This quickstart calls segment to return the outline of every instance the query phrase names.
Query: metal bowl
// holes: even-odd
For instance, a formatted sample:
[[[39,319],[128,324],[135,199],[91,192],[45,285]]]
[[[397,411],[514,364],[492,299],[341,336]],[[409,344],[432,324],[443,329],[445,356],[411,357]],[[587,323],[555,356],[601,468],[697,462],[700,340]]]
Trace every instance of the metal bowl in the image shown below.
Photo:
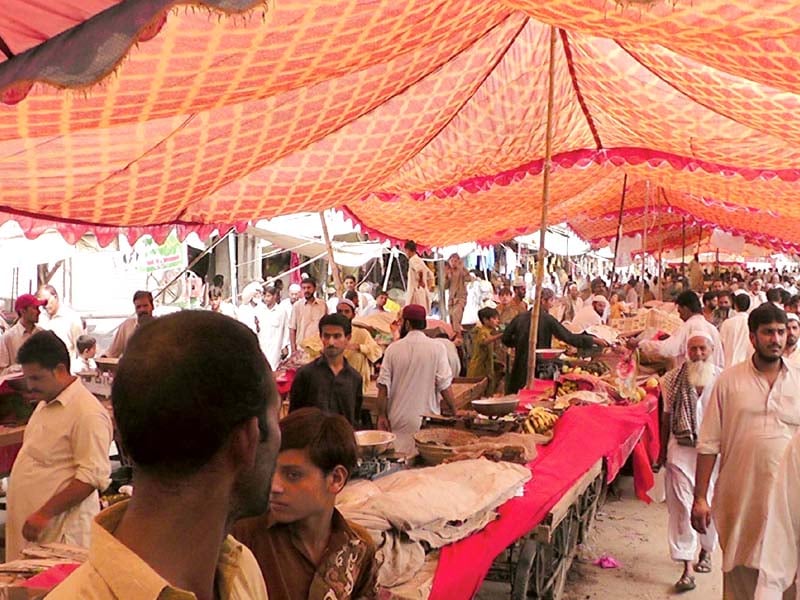
[[[473,400],[471,403],[472,408],[479,413],[485,416],[496,417],[504,416],[513,412],[517,409],[518,403],[518,398],[514,397],[513,398],[501,397],[499,398],[488,398]]]
[[[547,349],[538,349],[535,351],[538,358],[549,360],[557,359],[563,353],[563,349],[553,348]]]
[[[364,430],[355,432],[355,438],[360,454],[365,457],[374,457],[387,451],[392,445],[396,438],[395,434],[390,432],[379,430]]]

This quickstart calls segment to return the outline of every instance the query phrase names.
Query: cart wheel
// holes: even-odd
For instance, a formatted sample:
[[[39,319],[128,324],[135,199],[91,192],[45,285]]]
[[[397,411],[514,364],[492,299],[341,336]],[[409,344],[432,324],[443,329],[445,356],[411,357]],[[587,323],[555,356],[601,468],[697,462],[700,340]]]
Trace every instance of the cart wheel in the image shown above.
[[[526,600],[531,597],[537,597],[532,593],[536,588],[536,571],[541,569],[541,561],[536,559],[539,553],[540,544],[531,538],[528,538],[524,543],[520,552],[513,578],[511,597],[512,600]]]
[[[566,582],[567,576],[578,541],[580,526],[580,519],[577,508],[573,505],[558,527],[554,541],[555,563],[552,585],[545,598],[550,598],[557,600],[562,596]]]

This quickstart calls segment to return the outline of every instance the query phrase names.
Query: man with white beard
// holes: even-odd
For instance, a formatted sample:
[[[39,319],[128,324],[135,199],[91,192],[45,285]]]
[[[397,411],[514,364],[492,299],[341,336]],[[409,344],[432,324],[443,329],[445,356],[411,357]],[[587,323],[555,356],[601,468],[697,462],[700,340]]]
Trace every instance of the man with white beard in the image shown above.
[[[674,586],[677,592],[689,591],[697,587],[690,566],[697,556],[694,572],[707,574],[711,569],[711,557],[717,542],[716,531],[712,524],[703,535],[697,533],[692,529],[691,516],[695,479],[696,447],[701,423],[715,382],[721,370],[710,359],[713,347],[713,338],[705,331],[691,331],[687,341],[687,362],[665,374],[661,381],[664,406],[661,422],[661,451],[657,464],[666,467],[666,500],[669,517],[668,534],[671,560],[683,563],[683,573]],[[716,478],[716,471],[709,485],[709,495],[713,497],[713,489]]]

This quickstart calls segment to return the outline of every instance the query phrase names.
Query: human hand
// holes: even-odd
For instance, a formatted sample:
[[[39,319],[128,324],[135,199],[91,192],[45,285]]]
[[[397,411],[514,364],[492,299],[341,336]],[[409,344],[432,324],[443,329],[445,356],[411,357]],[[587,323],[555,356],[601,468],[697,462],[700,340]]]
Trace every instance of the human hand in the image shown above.
[[[378,416],[376,425],[378,430],[387,431],[391,432],[391,426],[387,416]]]
[[[698,499],[696,498],[693,503],[691,515],[691,522],[692,526],[698,533],[705,534],[711,523],[711,508],[705,499]]]
[[[347,349],[350,350],[355,351],[359,351],[360,349],[360,345],[356,343],[352,342],[347,345]]]
[[[40,511],[36,511],[27,518],[23,526],[22,535],[27,541],[34,542],[38,541],[41,534],[50,521],[50,517]]]
[[[604,348],[609,346],[609,343],[605,340],[596,336],[593,336],[593,340],[595,345],[599,346]]]

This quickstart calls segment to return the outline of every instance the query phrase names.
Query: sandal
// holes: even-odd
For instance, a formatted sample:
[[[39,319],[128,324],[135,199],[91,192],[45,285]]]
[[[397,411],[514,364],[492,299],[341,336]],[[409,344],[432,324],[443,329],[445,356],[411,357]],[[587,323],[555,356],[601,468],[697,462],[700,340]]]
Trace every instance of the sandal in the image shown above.
[[[698,561],[694,566],[694,571],[698,573],[710,573],[712,570],[711,554],[707,553],[701,553],[701,556]]]
[[[676,591],[680,593],[690,591],[695,589],[696,585],[694,577],[686,573],[675,583],[674,587]]]

